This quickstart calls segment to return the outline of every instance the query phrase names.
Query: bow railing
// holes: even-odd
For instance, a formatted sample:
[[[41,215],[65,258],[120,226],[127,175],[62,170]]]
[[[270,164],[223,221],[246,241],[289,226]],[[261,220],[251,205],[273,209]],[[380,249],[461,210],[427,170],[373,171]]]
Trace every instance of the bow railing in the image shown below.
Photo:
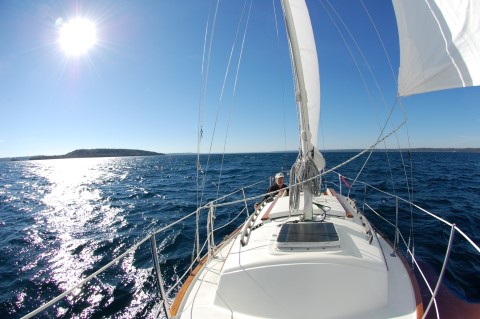
[[[247,197],[245,191],[245,187],[206,204],[187,215],[153,232],[130,247],[124,252],[96,271],[48,302],[26,315],[22,319],[32,318],[61,300],[116,264],[124,257],[133,253],[146,242],[150,242],[153,263],[152,270],[154,272],[160,296],[160,303],[155,318],[162,314],[167,318],[171,318],[169,307],[173,298],[171,296],[176,293],[185,279],[204,258],[211,258],[215,254],[215,249],[221,240],[216,234],[221,230],[234,223],[235,228],[244,223],[243,227],[240,233],[242,245],[248,244],[248,227],[256,217],[256,208],[253,214],[249,214],[249,205],[260,199],[264,199],[267,194],[258,195]],[[341,194],[342,190],[342,183],[348,185],[349,191],[360,186],[364,190],[351,194],[361,197],[363,192],[363,213],[370,212],[382,221],[384,227],[393,228],[394,241],[393,246],[393,253],[404,252],[411,262],[412,267],[418,272],[418,277],[422,279],[430,295],[429,301],[424,313],[424,319],[434,306],[437,318],[441,318],[437,301],[437,296],[439,288],[443,281],[447,266],[450,260],[450,254],[455,236],[458,232],[470,244],[476,254],[480,254],[480,247],[457,226],[411,202],[401,197],[382,190],[367,183],[356,181],[350,187],[346,177],[336,172],[332,173],[339,175],[331,181],[327,181],[323,173],[318,176],[326,180],[323,185],[334,186]],[[440,272],[434,285],[430,284],[415,255],[415,249],[412,238],[404,236],[400,229],[399,224],[405,217],[399,215],[400,203],[408,205],[409,209],[417,209],[425,217],[433,218],[449,228],[448,244],[445,253]],[[166,289],[158,256],[161,251],[156,247],[156,237],[179,224],[190,219],[196,219],[194,250],[191,263],[174,283],[168,283],[170,288]],[[395,201],[395,212],[393,220],[389,220],[381,210],[374,208],[375,203],[368,203],[366,194],[370,194],[372,190]],[[217,209],[224,207],[239,209],[228,221],[215,228]],[[202,231],[199,220],[203,216],[206,220],[206,226]],[[200,238],[205,239],[200,246]],[[208,214],[201,214],[206,210]],[[239,220],[244,214],[244,219]],[[403,245],[401,250],[399,244]],[[382,233],[386,230],[382,229]]]

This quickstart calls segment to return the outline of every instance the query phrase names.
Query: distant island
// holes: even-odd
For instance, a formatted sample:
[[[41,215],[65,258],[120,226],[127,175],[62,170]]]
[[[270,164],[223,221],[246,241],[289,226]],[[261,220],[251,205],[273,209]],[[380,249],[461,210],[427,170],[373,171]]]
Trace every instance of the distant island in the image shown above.
[[[159,153],[155,152],[131,149],[79,149],[63,155],[58,155],[46,156],[44,155],[32,156],[14,157],[0,158],[0,161],[17,161],[38,160],[57,159],[80,158],[105,157],[153,156],[166,155],[163,153]],[[444,152],[469,153],[480,153],[480,148],[413,148],[409,149],[374,149],[373,152],[399,152],[397,151],[406,152],[435,152],[439,153]],[[330,149],[321,151],[326,153],[333,152],[359,152],[364,151],[361,149]],[[268,153],[283,153],[287,152],[289,153],[293,152],[294,153],[299,152],[294,150],[289,150],[287,151],[279,151],[265,152]],[[169,155],[190,155],[195,153],[172,153]],[[254,153],[264,153],[262,152],[251,152]],[[241,154],[246,154],[249,152],[245,152]]]
[[[64,155],[57,155],[47,156],[43,155],[11,158],[12,161],[31,160],[63,159],[76,158],[83,158],[106,157],[120,157],[143,156],[152,156],[165,155],[162,153],[148,151],[131,149],[79,149],[68,153]]]

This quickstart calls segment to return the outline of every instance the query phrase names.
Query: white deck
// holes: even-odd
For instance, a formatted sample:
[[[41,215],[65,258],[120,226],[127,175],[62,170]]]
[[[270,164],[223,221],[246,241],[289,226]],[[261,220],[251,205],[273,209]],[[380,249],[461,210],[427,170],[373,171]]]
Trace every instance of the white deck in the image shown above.
[[[289,217],[288,208],[288,197],[283,197],[265,206],[256,220],[254,225],[264,224],[251,232],[248,245],[241,247],[239,235],[229,241],[218,250],[216,256],[197,274],[197,279],[190,287],[177,314],[178,318],[417,318],[415,296],[409,276],[400,259],[390,255],[392,250],[384,240],[375,236],[370,244],[366,233],[369,228],[368,224],[364,226],[359,214],[355,213],[353,218],[347,218],[343,208],[335,197],[322,195],[318,200],[331,208],[325,221],[334,223],[340,239],[340,246],[328,248],[277,248],[276,240],[281,224],[299,219],[299,215]],[[262,221],[261,217],[268,211],[270,218]]]

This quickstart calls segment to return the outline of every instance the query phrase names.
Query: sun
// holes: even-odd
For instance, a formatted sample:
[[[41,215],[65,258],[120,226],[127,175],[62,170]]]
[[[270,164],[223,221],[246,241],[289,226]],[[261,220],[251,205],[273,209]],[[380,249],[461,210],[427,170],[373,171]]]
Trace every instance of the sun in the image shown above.
[[[76,56],[82,55],[86,53],[95,45],[97,41],[95,24],[91,21],[85,18],[75,18],[65,23],[60,20],[60,34],[58,42],[59,42],[61,48],[67,55]]]

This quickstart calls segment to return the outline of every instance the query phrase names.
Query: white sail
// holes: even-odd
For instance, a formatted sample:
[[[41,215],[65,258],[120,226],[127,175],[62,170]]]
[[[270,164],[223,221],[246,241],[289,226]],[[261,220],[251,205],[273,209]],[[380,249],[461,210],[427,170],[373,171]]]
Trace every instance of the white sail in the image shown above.
[[[445,89],[480,85],[480,0],[475,0],[393,0],[398,27],[400,44],[400,65],[398,89],[399,96],[403,96]]]
[[[317,52],[308,9],[304,0],[282,0],[287,22],[287,27],[293,59],[292,60],[297,79],[296,92],[297,103],[301,104],[300,117],[300,122],[302,132],[310,132],[310,141],[313,146],[317,146],[317,138],[320,108],[320,82]]]
[[[318,194],[320,186],[315,177],[325,166],[325,160],[316,147],[320,109],[320,84],[317,51],[308,9],[304,0],[281,0],[284,13],[291,53],[292,66],[295,77],[295,85],[297,108],[299,115],[301,151],[299,157],[292,167],[290,177],[290,210],[295,211],[299,208],[300,200],[300,188],[304,190],[304,204],[303,211],[305,220],[311,220],[313,216],[313,196]]]

